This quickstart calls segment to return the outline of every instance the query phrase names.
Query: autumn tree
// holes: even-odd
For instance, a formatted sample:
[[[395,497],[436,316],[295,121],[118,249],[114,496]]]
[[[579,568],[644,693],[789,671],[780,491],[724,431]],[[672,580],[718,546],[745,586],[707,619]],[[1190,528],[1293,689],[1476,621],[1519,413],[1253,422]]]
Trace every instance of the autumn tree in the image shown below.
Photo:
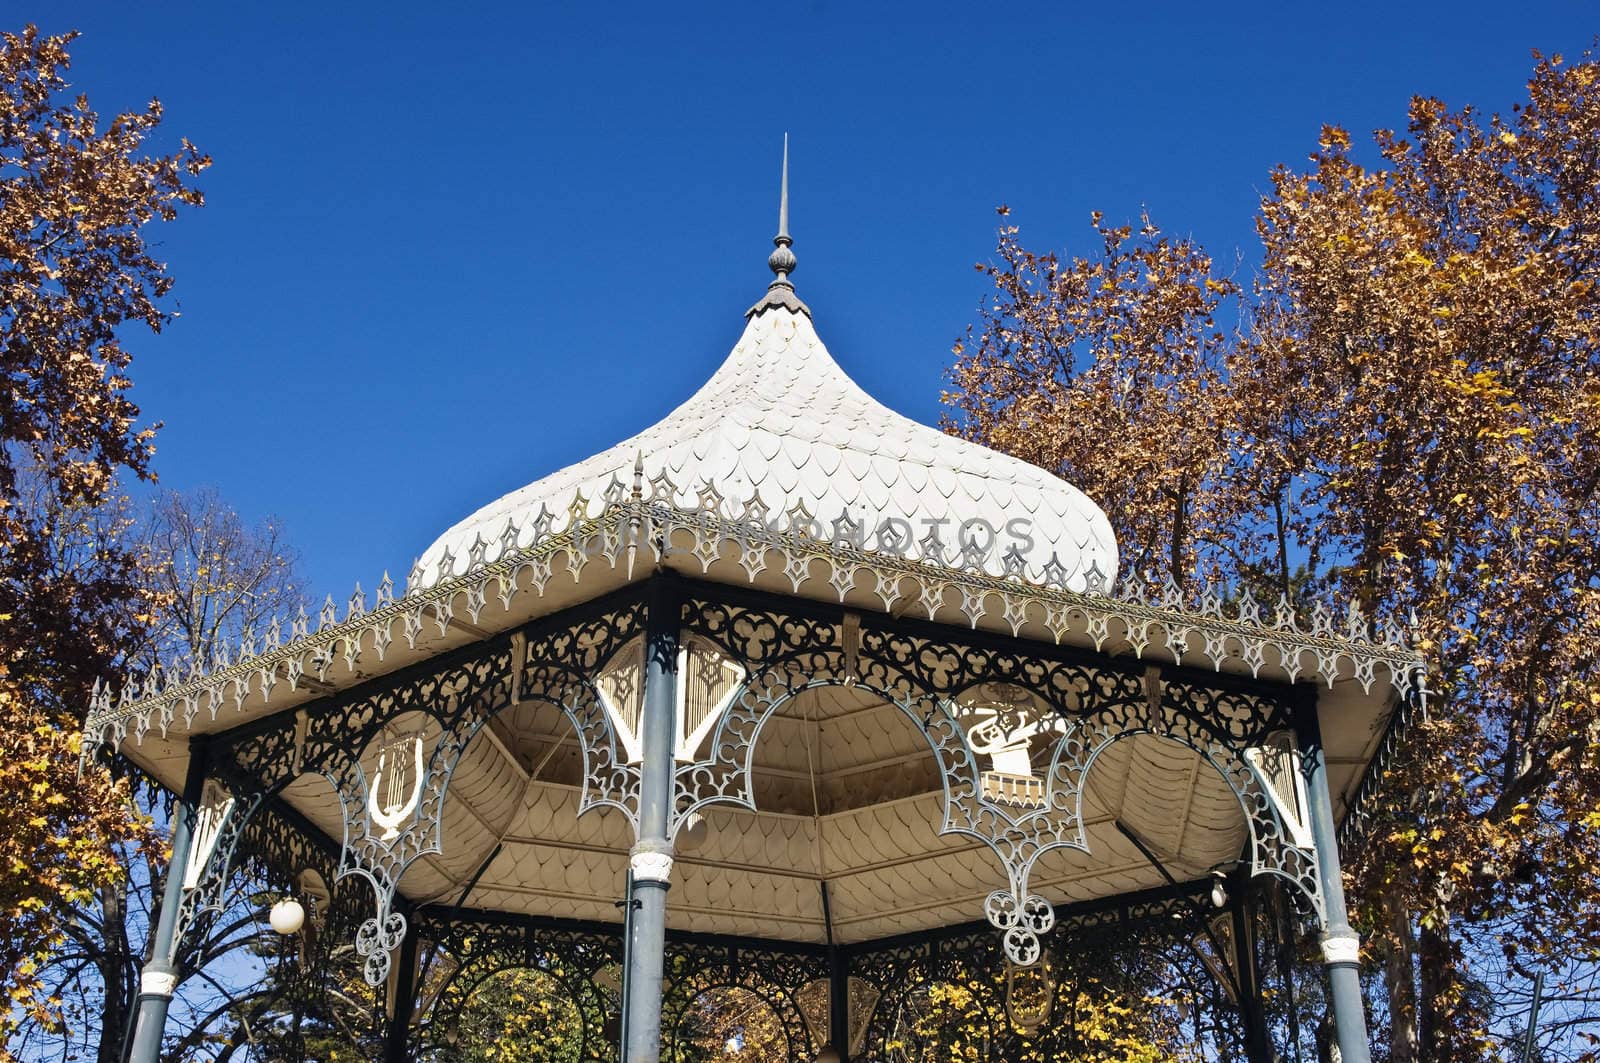
[[[996,261],[977,267],[994,283],[995,295],[985,304],[982,324],[956,345],[957,360],[946,401],[958,415],[950,426],[959,433],[1033,462],[1076,484],[1104,508],[1117,530],[1124,559],[1132,566],[1185,581],[1196,568],[1199,542],[1220,520],[1204,510],[1217,496],[1207,488],[1224,461],[1221,436],[1229,411],[1220,381],[1227,338],[1215,319],[1218,306],[1237,290],[1232,280],[1216,275],[1211,260],[1193,241],[1170,239],[1145,217],[1139,228],[1107,225],[1096,213],[1097,254],[1063,260],[1054,253],[1035,253],[1022,246],[1017,226],[1007,224],[1000,232]]]
[[[46,36],[31,27],[0,37],[0,370],[7,386],[0,393],[0,787],[13,827],[0,840],[0,979],[14,1004],[0,1020],[0,1034],[13,1030],[18,1019],[47,1024],[59,1016],[35,978],[42,955],[58,939],[70,911],[118,869],[113,848],[143,831],[108,772],[95,764],[78,773],[78,722],[94,681],[108,676],[124,639],[148,621],[149,605],[130,544],[112,534],[88,544],[70,541],[113,492],[119,475],[148,476],[152,439],[127,394],[129,354],[121,335],[131,323],[157,331],[167,322],[171,278],[145,245],[146,228],[202,201],[191,181],[210,161],[187,143],[167,155],[145,150],[162,117],[158,103],[103,123],[84,98],[67,96],[70,35]]]
[[[584,1050],[581,1013],[560,981],[547,971],[515,967],[486,979],[469,995],[467,1005],[458,1016],[438,1016],[435,1021],[448,1028],[450,1042],[436,1047],[434,1055],[441,1063],[565,1063],[583,1058]]]
[[[171,317],[164,304],[173,280],[145,245],[148,224],[173,219],[181,206],[202,203],[190,180],[210,162],[188,143],[170,155],[148,156],[144,146],[162,120],[158,102],[103,124],[84,96],[66,99],[69,35],[48,37],[32,28],[5,36],[0,51],[0,366],[7,384],[0,396],[0,552],[0,645],[12,652],[11,677],[29,691],[50,691],[63,706],[101,675],[119,650],[103,623],[83,623],[83,617],[136,597],[126,566],[102,556],[101,567],[64,581],[52,570],[49,515],[25,504],[23,477],[40,476],[63,507],[93,506],[112,494],[119,473],[149,476],[153,428],[140,426],[126,371],[132,358],[120,335],[133,322],[158,332]]]
[[[1490,1058],[1521,1028],[1522,1014],[1504,1008],[1537,969],[1550,972],[1556,999],[1544,1059],[1588,1058],[1600,1036],[1594,969],[1600,954],[1600,692],[1592,649],[1600,635],[1600,363],[1597,328],[1600,245],[1600,66],[1589,53],[1576,63],[1536,55],[1527,98],[1505,117],[1417,97],[1404,132],[1376,132],[1368,164],[1345,131],[1329,126],[1305,168],[1277,168],[1256,220],[1263,248],[1254,282],[1241,292],[1205,267],[1190,274],[1158,268],[1173,246],[1147,228],[1133,248],[1157,264],[1134,279],[1123,229],[1093,255],[1064,264],[1023,250],[1014,228],[1002,230],[993,299],[958,352],[950,399],[961,431],[1060,470],[1106,500],[1131,569],[1160,570],[1152,543],[1190,544],[1177,577],[1206,570],[1274,597],[1348,599],[1375,613],[1414,617],[1429,662],[1430,710],[1389,779],[1376,836],[1349,859],[1372,962],[1382,966],[1389,1058],[1403,1061]],[[1171,363],[1172,337],[1212,336],[1218,308],[1198,302],[1202,291],[1230,299],[1233,329],[1191,365]],[[1175,326],[1146,335],[1131,358],[1115,345],[1162,305],[1187,307]],[[1195,410],[1195,425],[1219,446],[1212,457],[1174,445],[1173,410]],[[1095,460],[1113,446],[1126,465],[1099,467]],[[1096,402],[1124,392],[1137,401]]]
[[[1506,118],[1416,98],[1405,134],[1377,133],[1378,169],[1357,163],[1347,134],[1330,127],[1305,174],[1278,170],[1259,222],[1265,249],[1259,292],[1269,325],[1240,366],[1241,387],[1260,400],[1267,440],[1293,440],[1283,459],[1301,490],[1295,540],[1326,559],[1329,588],[1387,612],[1416,612],[1438,704],[1396,784],[1408,800],[1360,870],[1400,976],[1390,988],[1399,1058],[1458,1059],[1483,1050],[1494,1019],[1468,990],[1493,974],[1483,964],[1498,953],[1501,977],[1597,954],[1600,780],[1594,764],[1600,697],[1591,647],[1600,631],[1593,577],[1600,562],[1600,336],[1595,323],[1600,239],[1600,67],[1587,55],[1577,64],[1537,57],[1527,100]],[[1269,399],[1294,393],[1294,409]],[[1415,959],[1417,1000],[1409,1000]]]
[[[294,552],[286,547],[281,526],[269,519],[252,528],[210,488],[187,494],[169,491],[153,494],[138,512],[122,498],[102,507],[95,526],[115,525],[138,556],[141,585],[154,603],[150,624],[127,648],[126,664],[140,672],[159,664],[182,669],[185,660],[206,660],[277,617],[291,615],[306,602]],[[39,979],[61,1003],[65,1024],[39,1027],[18,1036],[14,1046],[42,1055],[47,1045],[66,1054],[78,1049],[105,1063],[120,1060],[123,1036],[137,993],[143,954],[166,865],[162,848],[136,837],[115,846],[118,871],[99,882],[92,900],[80,903],[39,971]],[[254,1003],[261,1023],[276,997],[263,963],[249,962],[270,894],[251,867],[242,867],[228,910],[207,924],[185,951],[173,1027],[184,1058],[198,1058],[204,1046],[226,1044]],[[129,815],[139,822],[164,823],[170,818],[170,798],[157,783],[122,764]],[[105,542],[107,533],[90,528],[82,534],[87,543]]]
[[[892,1013],[877,1017],[888,1035],[883,1047],[889,1058],[914,1063],[937,1063],[953,1059],[1040,1063],[1067,1058],[1088,1063],[1193,1063],[1204,1058],[1229,1058],[1235,1047],[1226,1040],[1184,1030],[1182,1017],[1197,1014],[1190,1006],[1155,995],[1156,986],[1141,986],[1131,972],[1173,974],[1160,947],[1150,948],[1155,963],[1130,962],[1129,949],[1105,950],[1080,939],[1080,953],[1064,960],[1047,978],[1034,971],[1025,983],[1018,972],[1010,977],[980,971],[956,980],[927,979],[903,994]],[[1186,947],[1177,943],[1169,952],[1180,955]],[[1036,1025],[1022,1023],[1030,1011]],[[1030,1007],[1015,1007],[1024,995]],[[1101,975],[1087,973],[1096,964]]]

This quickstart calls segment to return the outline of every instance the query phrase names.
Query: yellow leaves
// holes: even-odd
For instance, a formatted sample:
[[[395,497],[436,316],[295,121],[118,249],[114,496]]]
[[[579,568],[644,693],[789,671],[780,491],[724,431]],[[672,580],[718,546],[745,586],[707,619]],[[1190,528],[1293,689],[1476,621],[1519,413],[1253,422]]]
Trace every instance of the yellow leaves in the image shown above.
[[[1332,125],[1323,125],[1318,143],[1324,150],[1333,149],[1345,150],[1350,147],[1350,138],[1348,132],[1340,127]]]
[[[1479,429],[1475,438],[1496,441],[1503,441],[1511,439],[1525,439],[1533,437],[1533,430],[1526,426],[1517,426],[1512,428],[1502,429],[1493,429],[1487,428]]]
[[[0,915],[0,968],[14,973],[11,991],[28,993],[35,1022],[56,1021],[51,1004],[18,972],[26,969],[25,961],[48,950],[71,906],[87,901],[101,884],[118,881],[124,872],[113,847],[124,841],[149,838],[148,828],[130,813],[125,790],[91,764],[80,777],[77,764],[82,745],[75,731],[67,731],[19,697],[16,687],[0,679],[0,748],[0,806],[7,808],[9,829],[0,833],[0,866],[7,869]]]

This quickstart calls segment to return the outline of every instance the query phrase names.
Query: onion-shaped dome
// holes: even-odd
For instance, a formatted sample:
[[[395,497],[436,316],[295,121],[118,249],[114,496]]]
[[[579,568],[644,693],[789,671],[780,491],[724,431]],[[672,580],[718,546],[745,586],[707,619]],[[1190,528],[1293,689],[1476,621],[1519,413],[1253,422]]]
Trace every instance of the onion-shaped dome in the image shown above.
[[[488,504],[444,533],[424,553],[411,575],[411,591],[423,589],[528,546],[565,518],[597,516],[623,483],[690,511],[713,501],[720,517],[730,514],[860,552],[890,554],[935,566],[1077,590],[1104,591],[1116,574],[1117,546],[1105,514],[1078,489],[1036,466],[912,421],[877,402],[852,381],[828,353],[788,278],[796,263],[787,229],[787,176],[771,267],[776,276],[762,300],[748,311],[745,331],[723,364],[696,394],[655,425],[595,456],[553,473]]]
[[[515,541],[527,546],[541,520],[568,514],[580,493],[591,516],[600,512],[609,484],[634,482],[637,464],[646,483],[671,482],[677,504],[692,509],[710,489],[723,499],[757,503],[754,512],[788,528],[809,520],[818,537],[961,569],[1083,589],[1101,589],[1114,575],[1118,558],[1114,535],[1102,511],[1079,490],[1038,467],[917,423],[877,403],[844,373],[817,336],[808,313],[787,293],[759,304],[727,360],[698,392],[657,424],[595,456],[546,476],[485,506],[444,533],[426,551],[413,574],[413,590],[468,571],[476,554],[491,563]]]

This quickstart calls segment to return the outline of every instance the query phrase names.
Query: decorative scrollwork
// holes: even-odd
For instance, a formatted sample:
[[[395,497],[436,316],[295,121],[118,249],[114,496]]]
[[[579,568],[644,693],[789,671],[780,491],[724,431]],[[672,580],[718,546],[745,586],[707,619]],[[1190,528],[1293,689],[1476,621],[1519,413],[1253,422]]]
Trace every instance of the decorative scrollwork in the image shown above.
[[[429,622],[446,629],[459,610],[476,620],[492,596],[507,608],[518,593],[544,595],[555,572],[564,567],[576,580],[594,563],[630,578],[642,554],[658,564],[670,554],[693,558],[707,569],[720,558],[739,564],[752,583],[769,568],[789,576],[795,591],[831,588],[842,598],[854,588],[869,588],[886,612],[900,603],[916,604],[928,615],[972,624],[1000,615],[1014,631],[1102,648],[1118,638],[1141,657],[1221,668],[1230,662],[1286,680],[1354,678],[1370,690],[1381,670],[1402,696],[1421,688],[1425,665],[1397,623],[1374,623],[1352,607],[1342,619],[1320,604],[1303,620],[1286,601],[1266,615],[1250,593],[1224,594],[1214,588],[1192,596],[1173,585],[1153,585],[1133,574],[1111,589],[1108,572],[1072,573],[1055,558],[1036,571],[1022,571],[1008,560],[999,571],[974,571],[968,560],[934,552],[913,556],[909,542],[880,540],[871,547],[854,535],[827,536],[802,503],[782,518],[769,512],[758,493],[743,501],[728,499],[711,483],[679,488],[662,474],[646,495],[616,479],[594,506],[579,493],[564,515],[543,510],[518,527],[508,523],[498,542],[477,542],[462,573],[448,550],[426,572],[416,571],[404,597],[397,599],[386,575],[372,609],[358,589],[342,622],[330,600],[313,626],[308,616],[272,623],[262,637],[246,631],[236,652],[226,649],[213,660],[128,677],[119,690],[97,684],[87,711],[84,746],[116,745],[151,731],[191,727],[200,713],[267,703],[281,683],[293,690],[331,677],[358,683],[360,661],[382,657],[398,637],[412,643]]]
[[[398,838],[401,823],[415,811],[420,801],[424,775],[423,762],[424,734],[419,731],[395,741],[380,751],[378,763],[367,802],[366,813],[369,820],[381,829],[378,841],[388,843]],[[408,786],[408,760],[410,782]]]
[[[737,949],[680,938],[669,943],[666,967],[668,986],[663,1000],[662,1025],[664,1047],[673,1046],[668,1058],[678,1058],[674,1048],[683,1035],[683,1024],[706,994],[731,988],[751,993],[769,1006],[777,1017],[785,1039],[785,1059],[807,1059],[823,1046],[815,1043],[801,1003],[802,990],[827,974],[826,960],[808,952],[773,949]]]
[[[442,851],[443,812],[451,778],[473,736],[496,714],[522,701],[543,701],[562,711],[578,733],[585,783],[579,814],[599,805],[612,805],[635,816],[638,768],[627,763],[599,698],[595,679],[606,662],[642,629],[643,607],[636,599],[607,603],[442,657],[428,666],[409,669],[354,696],[333,697],[220,744],[233,772],[262,797],[278,793],[304,771],[326,776],[342,804],[345,833],[337,877],[356,875],[369,881],[376,905],[361,941],[368,979],[385,977],[395,938],[393,902],[399,881],[415,859]],[[359,752],[375,744],[377,750],[370,773]]]
[[[1096,757],[1114,741],[1147,733],[1185,744],[1211,764],[1235,792],[1250,830],[1252,871],[1281,876],[1301,890],[1320,914],[1314,853],[1296,843],[1243,754],[1288,720],[1287,703],[1263,693],[1240,690],[1220,679],[1214,686],[1168,678],[1159,669],[1077,661],[1040,649],[923,636],[865,621],[835,622],[796,612],[695,599],[687,603],[685,625],[691,633],[713,642],[747,666],[747,679],[714,731],[707,757],[678,769],[674,808],[678,822],[708,803],[725,802],[755,809],[752,782],[754,749],[763,727],[783,703],[803,690],[825,685],[852,685],[899,707],[921,731],[940,767],[945,793],[942,832],[970,835],[992,848],[1007,874],[1010,902],[1017,913],[1049,906],[1027,890],[1032,868],[1044,854],[1059,847],[1089,851],[1081,807],[1085,779]],[[1022,924],[994,925],[1005,932],[1013,963],[1039,952],[1027,939],[1039,933]],[[1054,734],[1048,773],[1040,779],[1028,757],[1029,742]],[[982,696],[970,709],[960,703],[974,690]]]
[[[514,969],[536,970],[555,979],[578,1010],[580,1039],[579,1058],[586,1063],[613,1063],[618,1054],[614,1038],[620,1007],[620,979],[607,977],[618,974],[623,957],[620,927],[615,933],[581,926],[564,927],[479,918],[457,912],[424,912],[417,915],[417,934],[427,945],[420,983],[433,986],[417,1020],[416,1045],[446,1043],[476,989],[497,974]]]
[[[177,956],[191,931],[205,919],[220,914],[225,910],[235,857],[242,841],[250,830],[256,813],[263,803],[264,795],[249,788],[247,783],[237,779],[221,780],[210,777],[202,789],[201,803],[192,813],[190,851],[184,866],[171,869],[170,873],[182,873],[182,888],[168,961]],[[176,805],[175,814],[185,814]]]
[[[1215,767],[1237,795],[1249,826],[1251,870],[1291,881],[1320,911],[1314,854],[1297,840],[1243,754],[1286,725],[1287,701],[1262,684],[1089,655],[1078,651],[757,598],[694,593],[683,602],[684,645],[729,666],[721,686],[708,686],[709,737],[699,745],[698,760],[677,765],[671,831],[706,804],[725,801],[754,809],[752,755],[763,728],[784,702],[805,690],[828,685],[853,685],[897,707],[920,731],[939,767],[945,794],[941,832],[974,836],[997,854],[1017,921],[1002,927],[1008,959],[1023,966],[1048,928],[1050,905],[1027,888],[1031,871],[1043,854],[1061,846],[1088,851],[1081,804],[1085,779],[1098,754],[1118,739],[1145,733],[1183,743]],[[424,854],[442,852],[443,810],[451,778],[472,738],[500,711],[528,700],[559,707],[577,731],[584,762],[580,811],[611,804],[636,821],[640,767],[629,762],[599,691],[598,678],[644,631],[644,602],[637,593],[622,595],[469,647],[240,732],[217,743],[250,792],[270,797],[304,771],[328,777],[344,808],[345,836],[338,876],[363,876],[374,890],[375,908],[360,939],[369,978],[383,976],[405,919],[393,910],[397,886],[407,867]],[[360,751],[371,747],[377,755],[365,764]]]
[[[363,959],[363,974],[368,985],[375,986],[382,985],[388,977],[393,951],[399,947],[405,936],[407,924],[404,914],[387,909],[389,897],[381,898],[378,913],[364,921],[357,932],[355,944],[357,954]]]
[[[869,986],[876,995],[859,1046],[852,1045],[852,1057],[875,1061],[905,1058],[902,1052],[949,1046],[923,1043],[923,1037],[942,1025],[936,1010],[955,998],[968,1002],[959,1015],[963,1026],[977,1030],[989,1058],[1076,1058],[1086,1046],[1079,1043],[1076,1023],[1049,1017],[1073,1014],[1076,994],[1085,987],[1114,992],[1165,983],[1174,963],[1199,966],[1190,942],[1214,913],[1205,898],[1206,882],[1134,896],[1119,904],[1068,908],[1056,926],[1040,933],[1023,950],[1031,965],[1017,965],[1003,936],[972,927],[860,946],[849,951],[848,968],[854,995],[857,985]],[[1221,991],[1207,996],[1210,1017],[1231,1055],[1242,1042],[1242,1024],[1237,1010]],[[932,998],[930,987],[957,986],[964,992],[947,996],[942,1006]],[[1002,909],[1011,899],[1003,892],[993,903]]]
[[[1040,937],[1050,931],[1056,924],[1055,908],[1044,898],[1036,894],[1029,894],[1019,902],[1016,896],[1006,890],[998,890],[991,893],[985,901],[985,913],[991,925],[1002,932],[1004,949],[1010,962],[1017,967],[1031,967],[1042,957]]]

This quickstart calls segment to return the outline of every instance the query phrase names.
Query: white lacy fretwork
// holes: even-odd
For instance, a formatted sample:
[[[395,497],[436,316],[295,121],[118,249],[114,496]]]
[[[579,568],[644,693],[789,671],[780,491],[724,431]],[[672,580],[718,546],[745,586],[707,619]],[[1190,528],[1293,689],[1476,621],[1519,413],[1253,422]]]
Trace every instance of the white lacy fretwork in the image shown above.
[[[974,624],[998,616],[1016,633],[1102,648],[1116,640],[1140,657],[1220,668],[1242,662],[1254,676],[1266,671],[1289,680],[1354,678],[1368,691],[1380,677],[1408,697],[1422,689],[1425,666],[1398,626],[1373,622],[1352,607],[1341,620],[1319,605],[1305,621],[1283,602],[1268,612],[1248,592],[1233,598],[1212,589],[1196,596],[1129,577],[1111,593],[1070,590],[1064,574],[1049,571],[1005,577],[960,570],[864,543],[813,537],[815,518],[805,513],[778,515],[767,512],[757,492],[741,503],[722,498],[706,483],[699,507],[683,508],[674,501],[682,492],[669,482],[633,486],[618,480],[596,502],[581,499],[563,519],[543,512],[532,523],[527,543],[398,600],[383,592],[370,610],[355,596],[343,622],[327,607],[313,631],[304,615],[289,626],[289,641],[276,621],[263,638],[250,634],[235,653],[223,654],[207,672],[199,662],[131,678],[119,690],[98,686],[84,727],[88,745],[117,745],[154,729],[189,728],[199,714],[269,699],[279,682],[297,690],[309,676],[325,683],[335,662],[381,661],[397,638],[413,644],[426,624],[444,625],[460,611],[476,620],[488,598],[542,593],[558,570],[578,579],[591,565],[632,572],[677,557],[706,570],[718,558],[736,558],[751,581],[781,572],[795,594],[843,599],[860,590],[886,612],[911,608],[931,618]]]

